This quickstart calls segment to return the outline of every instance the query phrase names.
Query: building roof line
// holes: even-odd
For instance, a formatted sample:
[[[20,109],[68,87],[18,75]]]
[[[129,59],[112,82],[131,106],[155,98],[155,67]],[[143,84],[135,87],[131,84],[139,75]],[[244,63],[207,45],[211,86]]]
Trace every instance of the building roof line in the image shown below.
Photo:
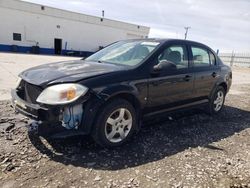
[[[109,22],[114,23],[125,26],[125,25],[130,26],[137,28],[138,28],[139,25],[140,31],[148,32],[150,28],[150,27],[145,26],[137,24],[125,22],[123,21],[115,20],[107,18],[97,17],[99,16],[90,15],[82,13],[58,8],[41,4],[37,3],[29,2],[21,0],[13,0],[12,1],[16,1],[16,2],[28,5],[32,5],[35,7],[39,7],[43,6],[45,7],[45,11],[44,12],[40,12],[36,11],[37,12],[32,11],[33,13],[45,15],[50,16],[58,17],[67,19],[80,21],[85,22],[86,22],[86,20],[82,21],[83,20],[73,18],[69,18],[66,16],[58,16],[52,15],[47,12],[45,12],[47,8],[58,11],[58,13],[63,12],[65,12],[76,16],[77,15],[84,17],[92,18],[98,20],[103,19],[103,22],[94,22],[94,24],[97,24],[109,26],[106,24],[102,24],[108,21]],[[135,29],[131,29],[127,28],[126,29],[136,32]],[[21,10],[22,10],[21,6],[16,9]],[[87,23],[91,23],[89,20]],[[12,0],[9,0],[8,1],[8,2],[11,1]],[[10,7],[8,8],[12,8],[14,7]],[[122,27],[117,27],[120,28]],[[23,11],[25,11],[24,9]]]

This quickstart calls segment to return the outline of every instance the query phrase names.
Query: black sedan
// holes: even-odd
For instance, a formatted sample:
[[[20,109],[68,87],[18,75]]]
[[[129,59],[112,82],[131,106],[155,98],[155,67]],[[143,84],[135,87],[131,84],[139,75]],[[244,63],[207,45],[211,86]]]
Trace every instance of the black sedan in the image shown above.
[[[217,114],[222,110],[226,94],[229,90],[232,80],[232,73],[230,67],[224,65],[215,52],[205,45],[192,41],[169,39],[141,39],[120,41],[110,45],[84,60],[53,63],[32,68],[22,72],[16,88],[12,90],[13,105],[17,111],[35,120],[49,124],[59,123],[64,127],[62,134],[68,133],[81,134],[91,134],[96,142],[105,147],[117,146],[127,141],[134,133],[140,129],[142,119],[157,114],[191,107],[205,105],[210,114]]]

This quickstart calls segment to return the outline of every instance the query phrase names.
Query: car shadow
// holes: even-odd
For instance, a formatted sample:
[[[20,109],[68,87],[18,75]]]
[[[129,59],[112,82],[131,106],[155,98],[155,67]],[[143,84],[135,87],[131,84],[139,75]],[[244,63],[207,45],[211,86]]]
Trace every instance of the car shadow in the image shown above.
[[[67,165],[69,164],[80,167],[108,170],[116,170],[141,165],[160,160],[183,151],[189,148],[204,147],[211,150],[224,151],[224,149],[216,147],[212,143],[228,137],[247,128],[250,128],[249,124],[250,120],[250,112],[229,106],[225,106],[224,110],[218,115],[214,116],[210,116],[199,110],[192,110],[184,112],[180,112],[172,114],[170,119],[168,115],[156,117],[143,123],[144,125],[139,133],[134,136],[130,142],[120,147],[112,149],[105,149],[98,146],[94,142],[89,136],[79,137],[75,137],[59,140],[46,140],[48,144],[44,144],[41,137],[30,133],[29,138],[34,147],[35,147],[43,154],[47,155],[50,159]]]

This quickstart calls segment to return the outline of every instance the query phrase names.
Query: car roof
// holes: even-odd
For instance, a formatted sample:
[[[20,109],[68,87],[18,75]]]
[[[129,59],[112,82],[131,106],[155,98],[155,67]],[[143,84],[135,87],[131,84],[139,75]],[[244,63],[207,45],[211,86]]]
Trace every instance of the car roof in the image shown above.
[[[151,41],[160,42],[162,43],[171,41],[172,42],[176,41],[176,42],[191,43],[196,44],[203,45],[207,46],[206,45],[199,42],[188,40],[182,39],[166,38],[147,38],[143,39],[129,39],[131,40],[138,41],[142,40],[140,41]]]
[[[162,43],[171,42],[175,42],[187,44],[193,45],[200,46],[207,48],[215,53],[210,47],[202,43],[194,41],[182,39],[166,38],[146,38],[144,39],[131,39],[129,40],[136,41],[143,41],[158,42]]]

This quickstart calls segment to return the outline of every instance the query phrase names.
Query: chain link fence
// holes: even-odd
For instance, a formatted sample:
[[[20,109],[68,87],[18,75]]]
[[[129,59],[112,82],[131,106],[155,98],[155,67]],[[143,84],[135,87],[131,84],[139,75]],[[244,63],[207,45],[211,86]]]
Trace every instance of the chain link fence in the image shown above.
[[[250,67],[250,53],[237,53],[231,52],[233,53],[219,53],[219,56],[224,63],[231,66],[237,66],[246,67]]]

